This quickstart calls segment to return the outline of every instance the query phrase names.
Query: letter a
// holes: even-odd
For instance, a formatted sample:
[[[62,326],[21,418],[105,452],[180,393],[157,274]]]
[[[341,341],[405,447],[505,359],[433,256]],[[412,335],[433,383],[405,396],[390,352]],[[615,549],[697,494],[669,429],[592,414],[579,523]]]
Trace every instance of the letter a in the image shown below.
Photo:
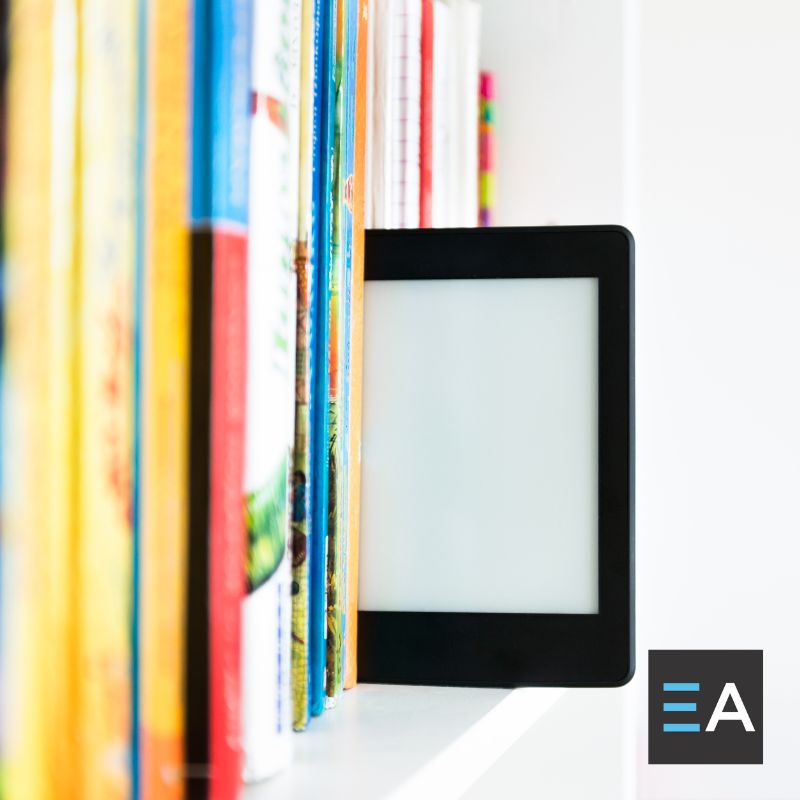
[[[737,720],[741,722],[747,732],[754,732],[755,730],[735,683],[726,683],[718,700],[713,713],[706,728],[706,732],[714,732],[719,721],[724,720]],[[727,712],[723,710],[729,698],[733,699],[736,710]]]

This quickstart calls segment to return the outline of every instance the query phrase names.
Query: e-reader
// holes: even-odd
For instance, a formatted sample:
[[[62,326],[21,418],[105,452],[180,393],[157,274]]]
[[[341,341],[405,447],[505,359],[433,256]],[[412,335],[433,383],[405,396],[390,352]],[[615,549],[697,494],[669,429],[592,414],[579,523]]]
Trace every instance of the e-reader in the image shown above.
[[[634,671],[634,248],[631,233],[618,226],[367,231],[365,248],[364,339],[358,646],[358,680],[368,682],[472,686],[614,686],[628,682]]]

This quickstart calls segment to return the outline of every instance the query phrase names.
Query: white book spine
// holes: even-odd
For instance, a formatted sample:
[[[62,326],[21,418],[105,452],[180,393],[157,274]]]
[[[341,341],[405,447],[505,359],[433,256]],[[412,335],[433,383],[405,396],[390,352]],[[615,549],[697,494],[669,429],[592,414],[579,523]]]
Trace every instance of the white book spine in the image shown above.
[[[451,137],[450,126],[450,116],[448,112],[448,98],[454,90],[450,81],[449,63],[451,42],[451,11],[445,0],[434,0],[433,83],[432,117],[433,125],[432,160],[432,226],[438,228],[449,227],[450,194],[448,145]]]
[[[289,464],[294,435],[294,333],[295,295],[292,246],[296,222],[297,184],[297,80],[300,13],[297,0],[255,0],[253,12],[252,81],[254,104],[251,128],[247,335],[248,362],[244,493],[248,508],[248,527],[271,541],[265,552],[280,554],[270,567],[253,569],[249,559],[258,560],[248,534],[248,587],[244,602],[242,647],[244,780],[262,780],[286,766],[291,756],[292,708],[290,688],[291,596],[291,569],[288,501]]]
[[[392,36],[393,80],[392,97],[394,105],[391,146],[392,170],[392,206],[391,211],[392,227],[405,228],[415,228],[419,226],[419,188],[421,69],[421,0],[402,0],[392,5]]]

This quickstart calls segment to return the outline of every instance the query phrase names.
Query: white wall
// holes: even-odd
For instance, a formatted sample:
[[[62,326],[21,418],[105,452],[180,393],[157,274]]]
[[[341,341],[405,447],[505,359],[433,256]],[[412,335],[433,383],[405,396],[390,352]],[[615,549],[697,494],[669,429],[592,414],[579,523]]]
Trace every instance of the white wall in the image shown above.
[[[527,2],[487,0],[484,5],[484,64],[498,72],[498,221],[502,224],[629,222],[637,239],[637,483],[638,673],[631,690],[637,709],[637,746],[627,762],[637,774],[636,795],[645,799],[800,798],[800,428],[800,3],[794,0],[531,0]],[[756,648],[765,650],[764,766],[648,766],[646,744],[646,655],[649,648]],[[591,695],[586,695],[585,724],[592,724]],[[624,725],[609,733],[625,737]]]
[[[623,204],[623,0],[483,0],[482,66],[496,73],[497,192],[496,225],[578,224],[588,222],[620,222]]]
[[[800,4],[791,0],[669,0],[641,0],[640,190],[638,248],[638,354],[639,604],[642,647],[764,648],[764,767],[647,767],[640,772],[641,793],[646,797],[800,798],[800,688],[800,373],[798,353],[800,342],[800,107],[797,101],[800,75]]]

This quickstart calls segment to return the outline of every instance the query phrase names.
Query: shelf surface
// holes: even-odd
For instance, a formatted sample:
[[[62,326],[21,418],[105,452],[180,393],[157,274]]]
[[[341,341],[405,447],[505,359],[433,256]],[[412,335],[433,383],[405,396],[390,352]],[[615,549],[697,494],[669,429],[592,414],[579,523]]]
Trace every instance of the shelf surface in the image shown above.
[[[245,788],[244,800],[303,800],[307,798],[394,799],[460,797],[565,694],[565,690],[540,688],[511,690],[370,685],[363,684],[345,693],[336,708],[313,720],[307,731],[293,737],[293,762],[289,768],[271,779]]]

